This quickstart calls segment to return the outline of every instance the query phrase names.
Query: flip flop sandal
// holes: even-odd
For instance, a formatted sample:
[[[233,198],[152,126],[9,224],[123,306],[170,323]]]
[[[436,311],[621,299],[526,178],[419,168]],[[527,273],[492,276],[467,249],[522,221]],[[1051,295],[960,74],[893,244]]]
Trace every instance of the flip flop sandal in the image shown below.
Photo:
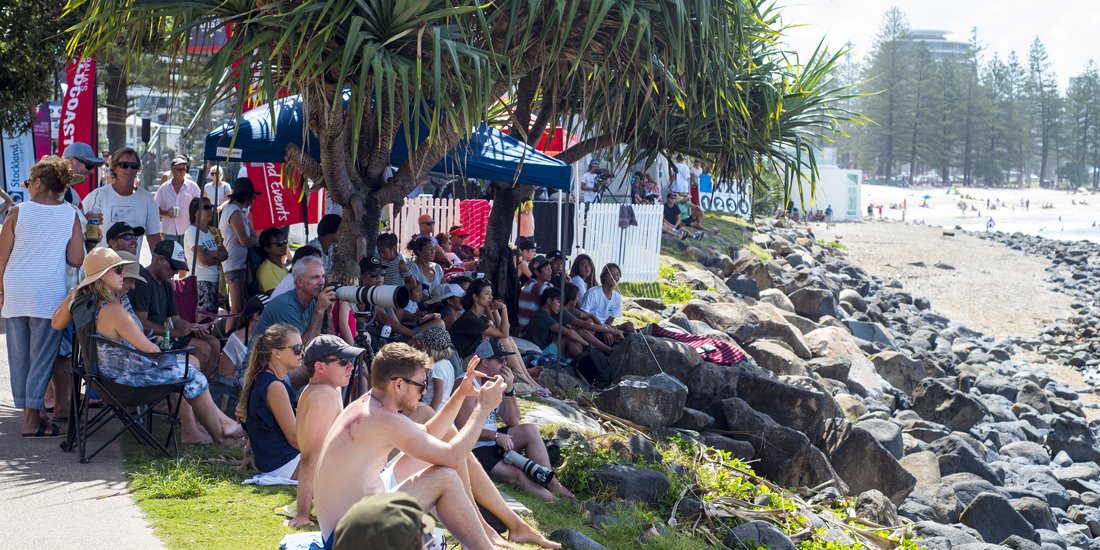
[[[64,434],[58,426],[41,419],[37,431],[33,434],[23,434],[23,438],[55,438],[62,437]]]

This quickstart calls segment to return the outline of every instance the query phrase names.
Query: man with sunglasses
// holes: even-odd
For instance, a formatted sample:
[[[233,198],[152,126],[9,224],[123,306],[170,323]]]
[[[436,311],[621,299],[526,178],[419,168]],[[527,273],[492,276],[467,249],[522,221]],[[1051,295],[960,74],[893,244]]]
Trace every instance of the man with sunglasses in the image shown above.
[[[297,505],[297,515],[285,523],[291,526],[313,525],[310,515],[312,506],[314,477],[318,458],[327,433],[343,407],[341,389],[349,384],[355,362],[367,351],[350,345],[339,337],[332,335],[319,335],[304,348],[303,365],[309,377],[309,384],[300,392],[296,417],[297,440],[300,457],[298,474]]]
[[[102,226],[109,227],[118,222],[124,222],[132,227],[143,227],[145,231],[151,252],[161,240],[161,225],[158,207],[153,195],[144,189],[137,188],[136,179],[141,166],[138,155],[134,149],[124,146],[111,155],[109,164],[114,177],[111,185],[98,187],[85,196],[81,206],[89,220],[98,220]],[[136,248],[140,249],[142,239],[139,235]],[[106,240],[101,240],[98,246],[107,247]]]
[[[89,144],[81,142],[74,142],[65,148],[62,157],[69,160],[74,173],[78,175],[87,177],[91,175],[96,168],[105,164],[105,160],[97,156],[92,148]],[[65,192],[65,201],[75,205],[80,200],[71,187]]]
[[[133,227],[124,222],[116,222],[107,231],[105,236],[108,247],[118,252],[124,251],[136,256],[138,255],[138,239],[146,233],[142,227]]]
[[[161,221],[163,238],[170,239],[183,244],[184,235],[191,225],[189,217],[189,209],[192,199],[200,197],[202,192],[196,183],[190,179],[188,172],[189,168],[189,160],[183,156],[177,156],[171,162],[171,179],[160,186],[154,197],[156,201]]]

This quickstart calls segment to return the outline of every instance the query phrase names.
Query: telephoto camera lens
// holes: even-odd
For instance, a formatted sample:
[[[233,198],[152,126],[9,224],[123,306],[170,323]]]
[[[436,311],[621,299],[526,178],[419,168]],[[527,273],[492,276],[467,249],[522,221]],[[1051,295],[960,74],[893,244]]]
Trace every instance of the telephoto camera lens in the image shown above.
[[[404,285],[383,285],[370,287],[356,286],[335,286],[336,298],[341,301],[390,308],[403,308],[407,306],[410,298],[409,290]]]
[[[520,469],[530,478],[543,486],[547,486],[554,477],[554,473],[552,469],[541,465],[513,450],[505,452],[502,451],[502,457],[503,461]]]

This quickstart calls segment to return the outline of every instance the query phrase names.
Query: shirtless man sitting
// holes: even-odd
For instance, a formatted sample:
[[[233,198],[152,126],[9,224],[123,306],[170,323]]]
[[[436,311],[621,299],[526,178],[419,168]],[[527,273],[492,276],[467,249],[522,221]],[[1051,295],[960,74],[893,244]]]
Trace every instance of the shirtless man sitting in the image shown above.
[[[492,544],[483,527],[469,518],[476,517],[476,510],[456,470],[462,467],[490,412],[500,403],[505,385],[499,376],[475,388],[474,379],[478,374],[471,368],[449,402],[422,427],[400,413],[415,408],[425,390],[431,363],[427,356],[405,344],[395,343],[381,348],[371,365],[371,391],[344,409],[327,435],[319,457],[313,486],[318,522],[326,544],[330,546],[338,523],[350,508],[365,497],[394,489],[410,494],[424,510],[432,512],[464,547],[477,550],[491,548]],[[396,488],[385,485],[381,476],[389,454],[394,448],[433,465],[402,481]],[[447,442],[440,439],[452,425],[459,408],[468,397],[475,403],[466,426]]]
[[[354,363],[366,350],[348,345],[340,337],[325,334],[314,338],[305,348],[303,354],[303,365],[309,377],[309,382],[299,395],[296,422],[297,438],[300,454],[298,476],[296,516],[285,523],[290,526],[312,525],[311,512],[313,497],[313,488],[318,456],[321,451],[326,435],[344,407],[340,389],[348,385],[353,369]]]

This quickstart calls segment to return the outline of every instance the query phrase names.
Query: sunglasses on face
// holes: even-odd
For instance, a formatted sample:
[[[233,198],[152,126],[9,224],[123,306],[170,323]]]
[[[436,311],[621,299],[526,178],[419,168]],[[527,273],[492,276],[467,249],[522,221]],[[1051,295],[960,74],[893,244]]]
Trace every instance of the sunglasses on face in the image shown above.
[[[426,382],[419,382],[403,377],[391,377],[391,381],[392,380],[400,379],[406,382],[419,388],[420,395],[422,395],[426,392],[427,386]]]
[[[83,165],[86,170],[91,170],[97,166],[93,163],[79,159],[77,160]]]
[[[267,246],[285,246],[288,244],[288,240],[281,240],[279,241],[273,241],[267,244]]]
[[[323,359],[322,361],[325,363],[332,363],[337,362],[342,366],[346,368],[352,367],[353,363],[351,360],[334,357],[330,356]]]
[[[425,225],[435,225],[435,222],[433,221],[421,221],[420,224]]]
[[[120,235],[119,235],[114,239],[117,240],[124,240],[128,241],[133,240],[137,237],[132,233],[125,233]]]
[[[135,170],[140,169],[141,165],[139,162],[118,162],[116,166],[120,169],[130,169]]]
[[[113,270],[115,273],[120,275],[124,273],[124,267],[121,265],[114,267]]]
[[[214,210],[214,206],[210,204],[204,204],[203,207],[203,209],[210,211]]]
[[[302,343],[290,346],[280,346],[275,349],[288,349],[292,351],[296,355],[301,355],[304,347]]]

